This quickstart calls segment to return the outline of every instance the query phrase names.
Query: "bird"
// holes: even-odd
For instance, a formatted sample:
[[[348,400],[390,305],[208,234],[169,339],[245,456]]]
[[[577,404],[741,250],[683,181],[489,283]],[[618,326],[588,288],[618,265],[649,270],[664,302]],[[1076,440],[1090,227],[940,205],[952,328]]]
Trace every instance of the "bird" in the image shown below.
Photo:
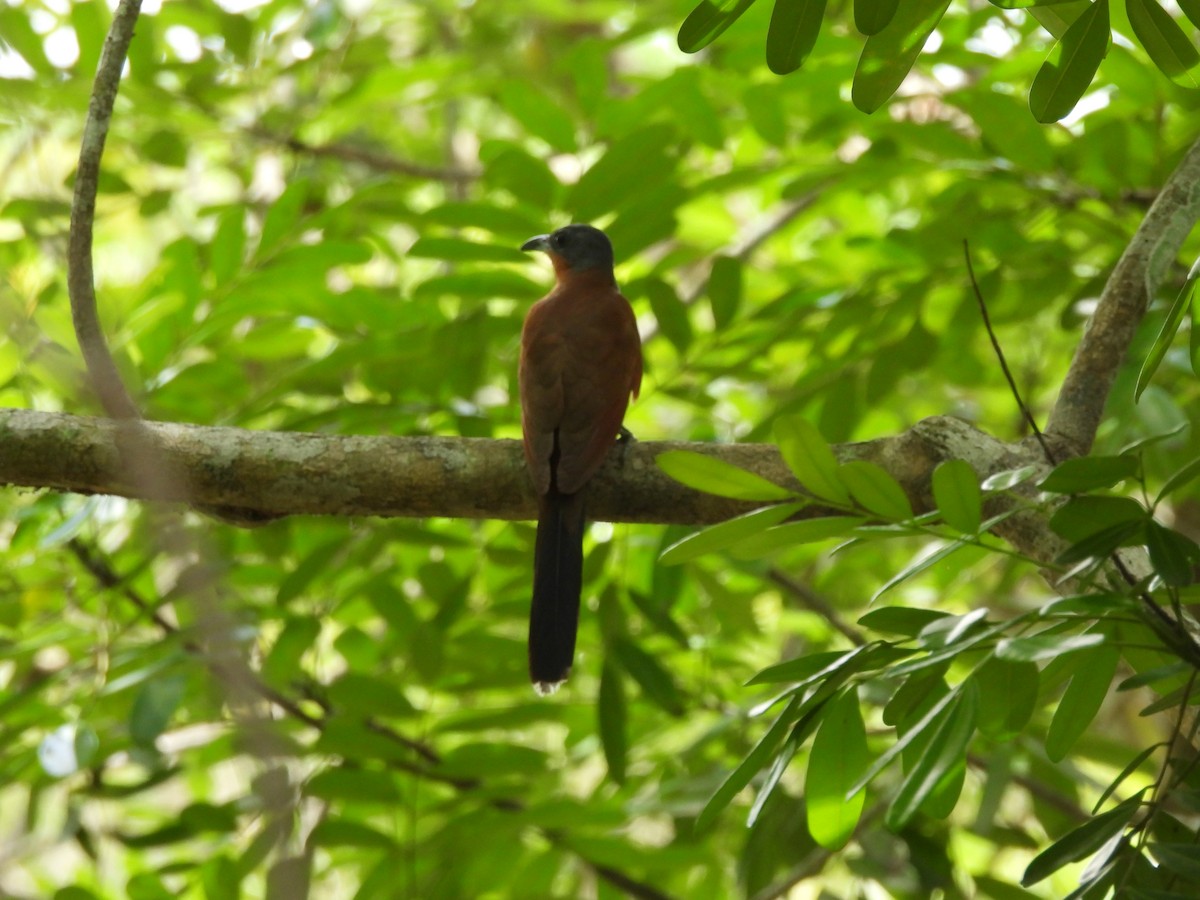
[[[530,308],[523,323],[518,377],[525,461],[539,499],[528,651],[530,679],[539,695],[553,693],[567,678],[573,663],[581,595],[586,486],[625,430],[622,423],[630,400],[638,395],[643,372],[641,342],[633,309],[615,283],[613,245],[602,231],[587,224],[572,224],[527,240],[520,249],[545,252],[555,268],[556,285]]]

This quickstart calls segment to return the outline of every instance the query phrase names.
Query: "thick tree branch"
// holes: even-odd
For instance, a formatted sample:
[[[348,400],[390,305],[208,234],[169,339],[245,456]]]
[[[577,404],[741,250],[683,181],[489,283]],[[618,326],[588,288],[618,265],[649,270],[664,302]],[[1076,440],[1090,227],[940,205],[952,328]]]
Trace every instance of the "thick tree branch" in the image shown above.
[[[128,472],[120,462],[122,423],[104,419],[12,409],[0,410],[0,484],[228,507],[256,516],[329,515],[529,519],[536,516],[536,504],[518,441],[435,437],[396,438],[251,431],[241,429],[147,422],[141,424],[177,478],[151,480]],[[679,448],[719,458],[798,491],[799,487],[773,445],[635,442],[622,454],[614,453],[589,488],[589,516],[597,520],[694,525],[711,524],[757,506],[690,490],[664,475],[654,462],[659,452]],[[1030,464],[1047,466],[1038,448],[1025,444],[1006,444],[957,419],[935,416],[899,435],[835,448],[840,459],[866,459],[882,465],[902,484],[917,510],[931,509],[929,482],[933,468],[944,459],[966,459],[981,476]],[[1032,513],[1028,524],[1019,516],[1005,523],[1007,536],[1024,549],[1046,541],[1045,528]],[[812,506],[805,514],[822,515],[827,511]]]
[[[1046,428],[1046,432],[1065,441],[1072,455],[1085,455],[1092,446],[1113,382],[1148,305],[1200,215],[1200,141],[1196,141],[1164,185],[1106,283],[1099,302],[1078,347]]]
[[[98,317],[92,257],[93,227],[101,161],[122,70],[140,10],[141,0],[121,0],[103,46],[83,134],[71,213],[68,259],[68,288],[75,331],[94,386],[106,411],[115,418],[138,418],[138,408],[125,388],[110,352]]]

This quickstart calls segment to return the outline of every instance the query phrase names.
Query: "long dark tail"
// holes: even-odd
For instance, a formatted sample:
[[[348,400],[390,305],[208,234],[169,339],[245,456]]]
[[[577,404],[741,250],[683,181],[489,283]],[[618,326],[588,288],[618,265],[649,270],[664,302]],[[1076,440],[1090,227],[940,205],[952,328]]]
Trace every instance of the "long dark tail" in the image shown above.
[[[584,506],[581,494],[563,495],[552,489],[539,500],[539,515],[535,547],[534,578],[529,637],[529,667],[531,680],[539,693],[550,693],[568,676],[573,660],[581,595],[584,521]]]

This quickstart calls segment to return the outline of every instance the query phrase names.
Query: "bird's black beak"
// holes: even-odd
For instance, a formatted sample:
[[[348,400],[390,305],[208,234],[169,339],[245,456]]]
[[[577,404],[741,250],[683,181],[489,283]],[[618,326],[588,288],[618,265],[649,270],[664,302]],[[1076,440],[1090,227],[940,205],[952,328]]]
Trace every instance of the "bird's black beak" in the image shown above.
[[[549,235],[545,234],[535,236],[526,241],[520,248],[523,251],[548,251],[550,246],[549,243]]]

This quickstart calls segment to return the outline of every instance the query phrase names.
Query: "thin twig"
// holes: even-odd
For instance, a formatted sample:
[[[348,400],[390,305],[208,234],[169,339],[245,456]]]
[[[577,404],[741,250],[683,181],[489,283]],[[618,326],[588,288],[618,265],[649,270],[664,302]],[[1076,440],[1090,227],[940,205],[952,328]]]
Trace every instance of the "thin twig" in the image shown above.
[[[110,416],[120,419],[139,418],[138,408],[125,388],[102,331],[97,310],[92,256],[94,219],[101,161],[123,67],[141,6],[141,0],[121,0],[104,43],[84,128],[71,212],[68,252],[68,289],[75,331],[94,386],[104,408]]]
[[[1034,417],[1021,395],[993,328],[987,306],[974,272],[968,242],[965,238],[963,242],[964,257],[971,286],[978,305],[983,322],[996,356],[1014,399],[1036,438],[1050,464],[1057,465],[1058,460],[1048,444]]]
[[[278,143],[299,154],[332,159],[362,165],[375,170],[417,179],[445,182],[457,185],[465,185],[478,179],[481,173],[477,170],[429,165],[400,158],[373,150],[342,143],[310,144],[298,138],[282,136],[260,128],[252,128],[251,133],[256,137]]]
[[[857,646],[865,645],[867,641],[862,632],[845,621],[829,601],[803,583],[789,576],[777,568],[773,567],[766,572],[768,579],[785,590],[811,611],[825,619],[829,624]]]

